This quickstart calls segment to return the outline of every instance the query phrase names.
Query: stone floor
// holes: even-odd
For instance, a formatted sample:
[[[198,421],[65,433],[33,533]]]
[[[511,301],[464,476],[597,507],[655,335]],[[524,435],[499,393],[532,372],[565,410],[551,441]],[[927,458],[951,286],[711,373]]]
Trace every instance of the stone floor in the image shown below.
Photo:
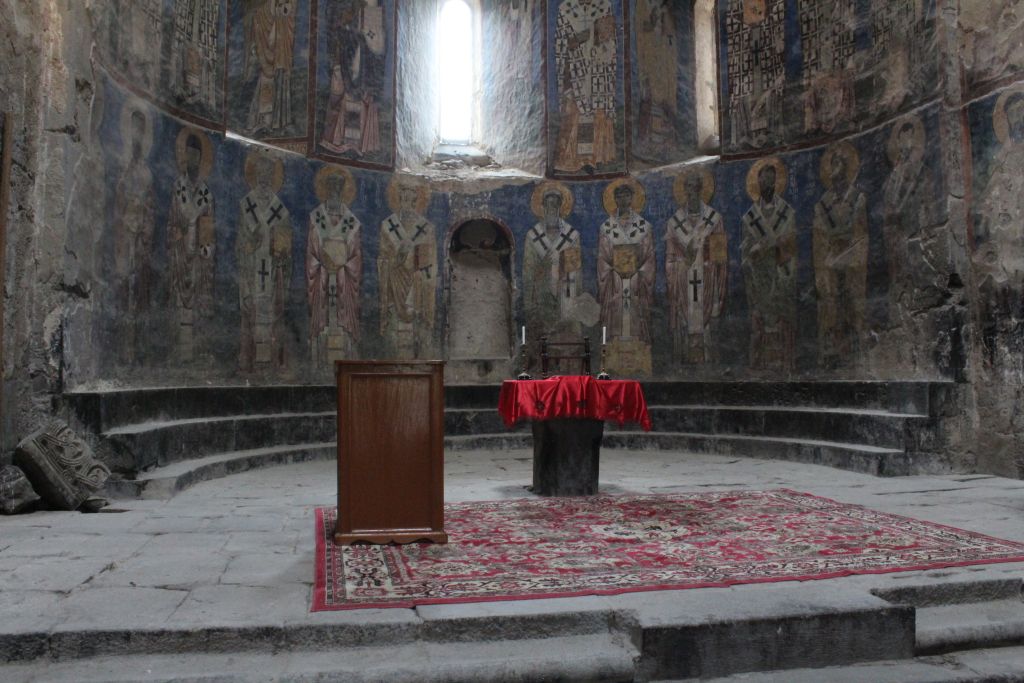
[[[313,508],[334,503],[336,488],[332,463],[316,462],[251,472],[203,483],[167,501],[118,501],[101,514],[41,513],[0,519],[0,636],[22,633],[85,630],[259,626],[267,624],[397,624],[455,614],[523,613],[557,608],[587,610],[606,603],[656,606],[668,593],[420,608],[309,613],[313,576]],[[605,450],[602,454],[602,491],[609,493],[658,492],[782,487],[1024,542],[1024,482],[982,475],[928,476],[884,479],[816,466],[718,456]],[[446,500],[481,500],[532,495],[524,490],[532,471],[530,451],[449,452],[446,464]],[[1024,576],[1024,565],[1005,564],[931,572],[849,577],[796,585],[812,593],[898,585],[902,577],[954,577],[958,575]],[[790,583],[708,590],[738,595],[742,601]],[[693,600],[704,591],[672,591]]]

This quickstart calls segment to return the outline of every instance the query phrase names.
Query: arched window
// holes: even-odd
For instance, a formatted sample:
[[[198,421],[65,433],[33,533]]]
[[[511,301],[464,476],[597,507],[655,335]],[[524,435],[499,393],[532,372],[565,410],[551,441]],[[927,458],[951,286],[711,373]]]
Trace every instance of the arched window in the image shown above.
[[[718,53],[716,0],[696,0],[694,8],[695,52],[696,60],[695,69],[697,138],[700,151],[711,152],[719,147],[718,89]]]
[[[440,109],[439,116],[439,139],[442,144],[468,145],[473,142],[477,107],[475,95],[478,73],[477,44],[477,28],[478,20],[470,3],[465,0],[442,0],[438,17],[438,73]]]

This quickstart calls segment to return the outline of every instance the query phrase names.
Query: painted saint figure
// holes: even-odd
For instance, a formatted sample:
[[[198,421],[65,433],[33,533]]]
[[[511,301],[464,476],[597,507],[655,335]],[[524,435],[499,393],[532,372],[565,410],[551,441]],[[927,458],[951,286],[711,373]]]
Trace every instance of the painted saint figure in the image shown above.
[[[877,91],[881,94],[879,104],[889,110],[899,106],[907,95],[918,92],[924,84],[914,82],[912,76],[924,67],[927,59],[924,53],[922,42],[926,39],[923,0],[873,0],[870,11],[872,34],[871,57],[876,69]]]
[[[1021,174],[1024,162],[1024,91],[1018,87],[1002,92],[997,99],[992,116],[995,138],[999,145],[992,156],[988,180],[978,195],[976,222],[976,242],[972,258],[978,290],[978,302],[982,327],[980,336],[987,366],[1000,371],[1004,377],[1019,378],[1023,370],[1020,349],[1020,310],[1021,292],[1024,287],[1024,234],[1020,225],[1021,200],[1024,190]]]
[[[688,363],[699,363],[713,360],[715,346],[712,342],[714,326],[722,312],[727,291],[727,270],[728,262],[727,239],[722,216],[707,204],[714,192],[714,178],[706,168],[679,175],[675,183],[675,195],[680,207],[666,225],[666,270],[669,305],[669,320],[676,360]]]
[[[918,238],[921,228],[931,224],[935,192],[927,187],[932,178],[922,164],[925,140],[924,128],[920,119],[914,115],[897,122],[892,131],[888,145],[888,157],[893,167],[883,186],[883,227],[888,265],[890,318],[895,323],[898,315],[915,303],[914,285],[911,280],[926,272]]]
[[[212,109],[219,107],[218,96],[223,77],[220,67],[222,47],[219,40],[220,10],[221,2],[217,0],[174,0],[171,82],[173,92],[188,103],[198,103]]]
[[[214,263],[215,251],[215,209],[212,195],[205,181],[213,165],[212,145],[205,134],[196,129],[184,128],[178,136],[176,148],[180,174],[176,181],[168,221],[168,248],[170,263],[172,321],[176,328],[175,339],[178,359],[187,362],[195,358],[202,335],[197,329],[213,312]]]
[[[564,341],[578,341],[582,330],[569,319],[574,300],[581,294],[582,264],[580,234],[564,219],[572,211],[573,197],[568,188],[562,183],[543,183],[535,190],[532,203],[533,212],[540,219],[527,234],[523,263],[524,308],[527,327],[535,337],[546,335],[553,340],[566,326],[574,329],[565,331],[573,337]]]
[[[383,8],[380,0],[340,0],[332,25],[330,93],[320,145],[331,152],[359,157],[381,150],[379,114],[381,91],[385,83],[385,64],[387,43]]]
[[[799,16],[803,63],[802,74],[805,87],[804,118],[804,131],[820,131],[831,133],[849,118],[854,105],[854,92],[852,70],[856,46],[857,12],[857,0],[805,0],[800,5]]]
[[[107,32],[111,41],[112,55],[117,67],[122,73],[133,77],[135,82],[147,89],[152,89],[158,82],[160,66],[160,49],[162,41],[163,9],[161,0],[112,0],[109,9]]]
[[[868,242],[867,209],[865,196],[855,185],[859,167],[859,154],[849,143],[841,142],[828,147],[821,161],[821,179],[827,191],[815,207],[813,242],[815,281],[818,297],[818,337],[819,363],[824,368],[834,368],[859,349],[859,338],[863,328],[866,302]]]
[[[1024,166],[1024,90],[1014,89],[1005,92],[998,98],[993,114],[993,124],[996,139],[1000,145],[993,157],[989,179],[978,197],[977,250],[974,259],[984,280],[991,280],[990,285],[1001,287],[1010,284],[1017,288],[1024,286],[1024,236],[1020,226],[1021,197],[1024,192],[1021,171]]]
[[[638,75],[640,81],[639,130],[640,138],[661,145],[675,143],[678,102],[678,80],[679,46],[676,25],[672,7],[675,3],[668,0],[636,0]]]
[[[360,291],[363,265],[361,224],[348,207],[356,193],[355,181],[345,168],[326,166],[319,171],[316,178],[316,194],[321,203],[310,215],[306,255],[306,283],[310,314],[310,349],[314,366],[322,369],[336,360],[357,358],[360,333]]]
[[[555,51],[559,95],[560,125],[554,166],[561,171],[577,171],[588,165],[594,167],[616,160],[615,129],[618,51],[615,20],[610,0],[563,0],[558,8]]]
[[[153,235],[155,219],[155,198],[153,181],[147,158],[152,141],[152,134],[147,117],[140,109],[126,107],[122,130],[128,137],[127,162],[118,182],[115,197],[115,213],[114,266],[118,331],[119,357],[126,365],[133,365],[138,361],[142,338],[150,303],[152,280]]]
[[[434,225],[423,216],[430,200],[426,188],[407,179],[394,179],[388,189],[388,202],[394,212],[380,224],[378,264],[380,295],[381,334],[397,358],[423,358],[432,351],[434,334],[438,273],[436,233]]]
[[[283,162],[261,151],[253,151],[245,161],[245,178],[251,190],[239,204],[239,223],[236,242],[241,319],[239,363],[242,370],[250,372],[260,368],[281,368],[285,365],[284,342],[284,312],[287,302],[292,260],[292,226],[289,212],[277,195],[283,183]]]
[[[249,111],[248,128],[250,132],[282,132],[295,121],[292,110],[291,85],[295,39],[295,0],[265,0],[247,18],[246,42],[247,46],[246,65],[247,79],[255,71],[256,85]]]
[[[730,140],[733,145],[747,144],[759,147],[768,143],[782,127],[782,93],[785,77],[785,0],[730,0],[727,18],[729,41],[728,59]]]
[[[752,368],[778,368],[788,372],[794,370],[797,321],[797,262],[796,217],[794,209],[782,196],[787,186],[787,169],[779,157],[770,157],[754,163],[747,175],[747,191],[754,203],[743,216],[741,250],[744,281],[751,323],[750,362]]]
[[[601,325],[607,328],[609,343],[620,347],[609,351],[611,358],[621,353],[631,356],[630,360],[621,359],[617,368],[621,373],[625,366],[634,371],[650,373],[650,349],[651,335],[650,318],[655,278],[655,253],[652,225],[638,213],[645,205],[646,197],[642,186],[631,177],[613,181],[604,192],[604,205],[610,216],[600,227],[598,266],[598,287],[601,309]]]

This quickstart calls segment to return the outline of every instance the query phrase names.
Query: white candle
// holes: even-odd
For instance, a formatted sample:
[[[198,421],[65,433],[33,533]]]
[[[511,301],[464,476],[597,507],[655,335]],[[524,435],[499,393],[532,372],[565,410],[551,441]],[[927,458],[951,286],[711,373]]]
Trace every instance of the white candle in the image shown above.
[[[604,345],[606,344],[607,334],[607,330],[606,326],[602,326],[602,344]]]
[[[526,343],[526,330],[525,326],[522,326],[521,331],[522,340],[522,344],[525,345]]]

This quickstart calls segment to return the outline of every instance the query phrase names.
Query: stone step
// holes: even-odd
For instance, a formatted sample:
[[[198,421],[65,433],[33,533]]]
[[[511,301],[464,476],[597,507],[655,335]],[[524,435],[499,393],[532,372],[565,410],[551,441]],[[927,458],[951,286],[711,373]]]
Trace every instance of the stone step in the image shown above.
[[[606,430],[603,442],[605,448],[678,450],[683,453],[711,453],[725,455],[736,455],[761,459],[784,460],[832,467],[879,476],[895,476],[907,473],[911,469],[907,461],[907,454],[898,449],[822,440],[744,435],[703,434],[699,433],[665,433]]]
[[[932,414],[931,408],[949,391],[955,387],[954,383],[939,381],[862,381],[853,380],[811,382],[741,381],[642,382],[647,403],[654,405],[739,405],[833,407],[848,407],[918,414]]]
[[[841,408],[701,405],[648,405],[655,432],[672,432],[790,437],[856,443],[868,443],[900,450],[935,451],[938,432],[935,420],[925,415],[868,409]],[[506,429],[496,409],[450,408],[445,411],[445,434],[458,436],[472,434],[499,433]],[[529,430],[528,424],[524,422],[516,425],[516,430]]]
[[[114,452],[116,470],[124,472],[139,472],[155,467],[217,454],[285,445],[335,441],[336,437],[336,416],[334,412],[239,415],[141,423],[115,428],[102,435],[103,444]]]
[[[742,437],[764,437],[769,440],[756,443],[798,442],[817,447],[828,444],[873,444],[867,451],[877,461],[876,453],[894,451],[928,452],[935,449],[933,423],[928,417],[871,410],[718,406],[651,406],[650,411],[656,430],[638,441],[651,447],[679,447],[658,445],[668,441],[679,444],[679,434],[718,437],[723,444],[740,443]],[[104,443],[115,453],[119,471],[130,473],[220,453],[314,442],[327,442],[336,439],[336,416],[332,411],[309,413],[287,413],[198,418],[127,425],[112,429],[103,435]],[[529,444],[522,436],[529,433],[529,423],[523,422],[507,431],[497,411],[455,407],[445,412],[446,435],[463,438],[451,442],[454,449],[506,447],[505,436],[516,448]],[[863,463],[843,468],[880,474],[876,465]],[[641,431],[630,424],[623,433],[636,442]]]
[[[913,659],[884,661],[813,669],[807,668],[739,674],[713,679],[698,679],[707,683],[821,683],[825,681],[840,683],[1024,683],[1024,647],[1001,648],[955,652],[939,657],[921,657]],[[688,683],[697,679],[661,680],[657,683]]]
[[[668,450],[679,451],[682,458],[687,453],[708,453],[720,455],[733,455],[758,459],[781,460],[832,467],[876,476],[891,477],[927,474],[949,474],[958,470],[943,453],[906,452],[896,448],[793,437],[772,437],[755,435],[645,432],[639,429],[618,429],[608,424],[602,442],[602,448]],[[528,432],[468,435],[445,437],[446,448],[459,451],[481,449],[515,449],[532,448],[532,435]]]
[[[37,670],[46,672],[45,680],[105,680],[111,659],[132,658],[140,666],[120,675],[150,676],[150,680],[202,680],[231,658],[238,664],[274,653],[291,656],[284,661],[313,673],[335,671],[348,676],[362,672],[372,680],[576,680],[621,681],[720,676],[800,666],[828,666],[913,657],[914,623],[913,607],[891,605],[859,589],[850,591],[833,585],[788,583],[764,586],[637,593],[617,597],[564,600],[531,600],[418,607],[414,610],[363,610],[318,614],[267,623],[238,624],[225,614],[219,626],[169,622],[146,628],[59,625],[36,633],[0,633],[0,680],[13,680]],[[187,660],[209,662],[208,669],[177,672],[180,653],[189,653]],[[406,677],[418,670],[405,668],[418,651],[423,666],[419,679]],[[306,680],[302,669],[295,669],[296,678],[283,674],[284,680]],[[471,669],[444,668],[472,662]],[[532,658],[538,666],[524,669]]]
[[[1016,598],[984,602],[926,607],[917,609],[916,652],[920,655],[939,655],[963,650],[1010,646],[1024,646],[1024,603],[1018,594]],[[1021,672],[1024,675],[1024,660],[1020,660]]]
[[[62,397],[64,406],[80,425],[94,433],[101,433],[130,424],[195,418],[280,412],[285,405],[292,412],[334,411],[336,404],[336,388],[332,385],[281,385],[269,387],[233,386],[146,388],[69,392]],[[933,415],[946,394],[955,389],[956,384],[940,381],[723,382],[642,381],[648,403],[654,405],[732,405],[846,407],[928,415]],[[448,408],[495,409],[501,385],[486,385],[445,385],[445,401]]]
[[[934,456],[924,457],[889,448],[829,441],[744,435],[645,432],[638,430],[626,431],[606,428],[603,444],[604,448],[674,450],[682,453],[708,453],[790,461],[827,466],[880,476],[903,476],[923,471],[918,462],[928,463],[928,469],[933,468]],[[310,460],[329,460],[336,457],[333,424],[321,428],[326,438],[318,442],[295,443],[201,455],[187,459],[173,459],[130,477],[111,480],[107,487],[108,496],[117,497],[167,498],[200,482],[250,470]],[[531,432],[521,430],[509,432],[445,436],[445,450],[454,451],[531,449],[533,444]],[[232,424],[233,420],[214,420],[214,424]],[[135,439],[133,448],[145,441]]]
[[[283,412],[319,412],[334,411],[336,404],[336,388],[330,385],[279,385],[275,386],[224,386],[145,388],[89,392],[85,391],[68,393],[63,396],[64,403],[81,424],[95,433],[104,433],[122,427],[134,424],[241,415],[271,414]]]
[[[256,469],[316,460],[334,460],[337,456],[336,443],[313,443],[246,450],[220,454],[179,462],[144,473],[134,479],[109,479],[105,487],[107,495],[113,498],[169,499],[179,492],[202,482]]]
[[[493,683],[549,680],[584,683],[615,683],[634,680],[634,658],[637,652],[629,643],[608,633],[592,635],[466,643],[410,643],[394,646],[361,647],[333,650],[305,650],[270,653],[176,654],[99,657],[66,662],[0,666],[0,679],[8,683],[44,680],[56,683],[127,683],[131,682],[172,683],[207,681],[248,683],[259,681],[326,681],[345,682],[386,681],[393,683],[439,683],[452,681]]]

